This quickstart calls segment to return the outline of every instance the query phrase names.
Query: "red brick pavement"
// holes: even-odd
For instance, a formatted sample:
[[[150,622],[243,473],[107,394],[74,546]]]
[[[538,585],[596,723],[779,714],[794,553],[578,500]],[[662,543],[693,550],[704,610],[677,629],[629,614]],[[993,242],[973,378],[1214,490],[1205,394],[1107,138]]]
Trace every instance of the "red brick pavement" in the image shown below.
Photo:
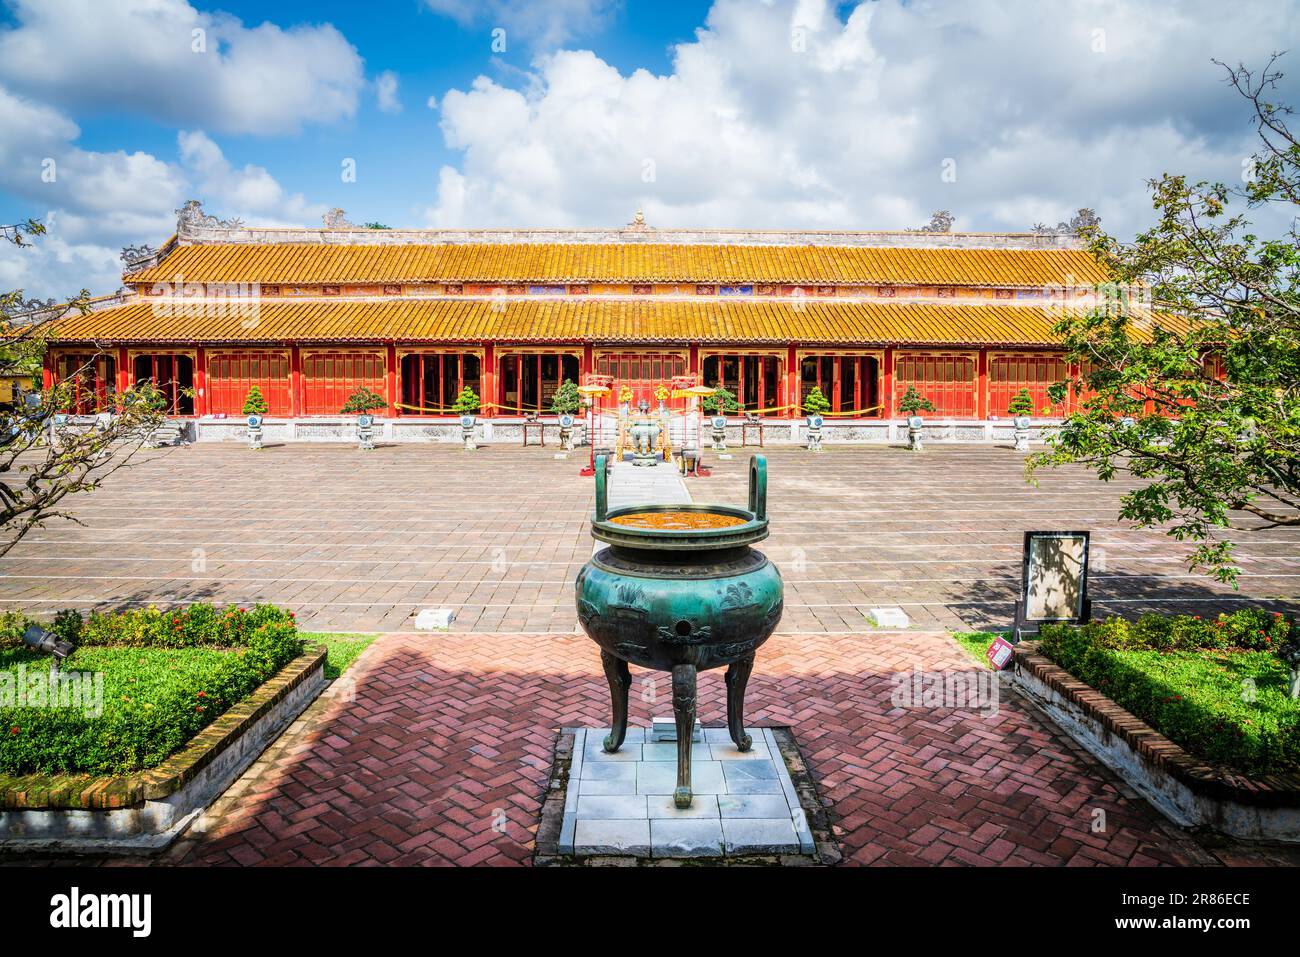
[[[607,691],[592,643],[580,635],[396,634],[383,637],[267,753],[168,855],[167,862],[198,864],[527,864],[558,728],[606,722]],[[912,633],[853,636],[777,635],[761,653],[750,687],[750,723],[791,725],[833,819],[846,863],[909,865],[1014,864],[1086,866],[1215,863],[1212,857],[1124,788],[1114,777],[1007,695],[995,717],[954,709],[891,709],[892,672],[913,669],[969,669],[971,662],[951,640],[940,634]],[[643,722],[669,708],[665,676],[634,670],[633,720]],[[701,679],[701,718],[708,724],[723,723],[724,699],[719,671]],[[1105,811],[1106,829],[1092,832],[1097,810]]]

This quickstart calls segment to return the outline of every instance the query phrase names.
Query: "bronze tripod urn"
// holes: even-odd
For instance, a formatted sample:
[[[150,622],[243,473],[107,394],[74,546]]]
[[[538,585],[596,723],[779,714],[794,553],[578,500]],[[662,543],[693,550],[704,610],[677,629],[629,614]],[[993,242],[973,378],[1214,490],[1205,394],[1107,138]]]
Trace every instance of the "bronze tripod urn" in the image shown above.
[[[779,572],[764,554],[750,547],[768,536],[765,457],[756,455],[750,460],[748,508],[719,505],[636,505],[608,510],[606,466],[602,455],[595,464],[596,507],[591,526],[592,537],[606,545],[582,569],[575,582],[578,619],[586,632],[599,646],[613,705],[612,731],[603,744],[606,751],[615,753],[623,744],[627,727],[631,664],[671,673],[677,744],[677,783],[673,800],[678,809],[691,806],[691,738],[696,715],[696,678],[698,671],[726,667],[728,733],[742,752],[753,744],[743,728],[744,696],[757,649],[775,631],[783,609],[783,584]]]

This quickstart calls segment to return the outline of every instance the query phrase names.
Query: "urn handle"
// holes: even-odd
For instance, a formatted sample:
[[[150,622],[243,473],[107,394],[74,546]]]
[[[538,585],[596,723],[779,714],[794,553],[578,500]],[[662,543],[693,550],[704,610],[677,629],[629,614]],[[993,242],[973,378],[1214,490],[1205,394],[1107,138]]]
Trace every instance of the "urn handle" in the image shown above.
[[[767,496],[767,472],[765,455],[755,455],[750,458],[748,508],[754,515],[755,519],[766,520]]]
[[[600,522],[606,521],[608,509],[606,455],[597,455],[595,459],[595,480],[596,492],[595,521]]]

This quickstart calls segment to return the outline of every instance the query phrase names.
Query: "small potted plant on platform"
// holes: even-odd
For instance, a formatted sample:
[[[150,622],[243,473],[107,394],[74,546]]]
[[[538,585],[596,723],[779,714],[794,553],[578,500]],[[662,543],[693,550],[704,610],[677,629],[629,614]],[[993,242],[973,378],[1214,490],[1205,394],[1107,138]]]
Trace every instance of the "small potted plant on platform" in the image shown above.
[[[551,410],[558,418],[561,448],[566,451],[573,449],[572,433],[576,414],[582,407],[582,396],[573,380],[565,379],[552,397]]]
[[[918,413],[925,411],[930,412],[935,411],[935,407],[930,400],[919,393],[914,386],[909,386],[898,407],[900,411],[907,417],[908,437],[909,448],[913,451],[923,451],[923,419]]]
[[[712,445],[714,452],[726,452],[726,413],[738,411],[739,406],[735,395],[720,384],[711,395],[704,397],[701,402],[701,410],[710,417]]]
[[[471,387],[465,386],[457,397],[452,407],[452,411],[459,415],[462,432],[463,447],[468,450],[476,449],[474,434],[477,415],[481,407],[480,399]]]
[[[364,385],[357,389],[348,399],[340,411],[344,415],[357,415],[359,449],[366,450],[374,449],[373,436],[373,411],[387,407],[387,401]]]
[[[813,386],[805,398],[803,404],[808,430],[807,450],[812,451],[821,451],[823,416],[831,407],[831,403],[818,386]]]
[[[263,420],[270,407],[257,385],[253,386],[247,394],[242,409],[242,414],[246,416],[247,432],[250,449],[257,450],[262,449]]]
[[[1021,452],[1029,452],[1029,437],[1030,417],[1033,410],[1033,400],[1028,388],[1021,388],[1012,398],[1008,407],[1008,414],[1013,417],[1015,450]]]

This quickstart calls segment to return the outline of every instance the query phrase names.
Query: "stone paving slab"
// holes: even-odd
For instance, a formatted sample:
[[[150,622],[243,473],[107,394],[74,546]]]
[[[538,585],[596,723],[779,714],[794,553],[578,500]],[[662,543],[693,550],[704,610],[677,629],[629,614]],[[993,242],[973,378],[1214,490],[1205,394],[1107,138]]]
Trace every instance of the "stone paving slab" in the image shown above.
[[[82,525],[56,519],[0,558],[0,607],[49,613],[63,607],[106,608],[208,600],[239,603],[276,602],[292,609],[308,630],[388,632],[410,630],[419,609],[449,607],[458,615],[452,631],[571,633],[576,627],[571,582],[593,550],[588,528],[595,483],[578,475],[581,457],[555,461],[546,450],[494,444],[472,454],[444,446],[383,446],[370,453],[338,445],[295,444],[252,452],[237,446],[203,445],[149,452],[92,493],[65,502]],[[1240,592],[1185,569],[1190,544],[1173,542],[1159,530],[1138,531],[1117,520],[1119,496],[1132,482],[1101,483],[1077,467],[1042,474],[1039,488],[1024,484],[1022,456],[1004,447],[935,445],[919,455],[898,448],[833,446],[818,456],[792,448],[768,449],[771,536],[761,547],[780,566],[787,587],[782,633],[858,634],[871,630],[864,614],[873,607],[900,607],[916,630],[1009,626],[1017,586],[1024,530],[1066,526],[1092,529],[1090,592],[1098,615],[1157,610],[1209,615],[1248,603],[1300,611],[1300,529],[1259,529],[1259,521],[1239,513]],[[730,461],[705,453],[714,477],[683,480],[666,465],[646,470],[657,481],[698,502],[745,502],[749,450],[738,450]],[[627,486],[634,466],[618,465],[611,493]]]
[[[676,784],[676,743],[668,742],[633,745],[642,756],[634,762],[620,761],[621,752],[605,753],[602,744],[609,728],[575,728],[574,752],[583,756],[575,771],[571,765],[566,795],[566,814],[559,844],[559,854],[581,857],[612,855],[661,858],[744,856],[758,854],[812,854],[814,847],[806,819],[788,772],[768,728],[754,728],[752,733],[763,753],[753,760],[724,762],[706,759],[712,750],[739,752],[727,736],[725,745],[718,740],[725,729],[705,728],[706,743],[692,746],[706,758],[692,763],[693,807],[677,810],[671,797]],[[605,767],[618,767],[620,791],[611,790]],[[644,821],[650,821],[649,853],[645,853]],[[752,798],[759,782],[765,799]],[[586,787],[594,781],[600,793],[591,794]],[[567,810],[575,793],[572,816]],[[672,754],[652,749],[672,748]]]

